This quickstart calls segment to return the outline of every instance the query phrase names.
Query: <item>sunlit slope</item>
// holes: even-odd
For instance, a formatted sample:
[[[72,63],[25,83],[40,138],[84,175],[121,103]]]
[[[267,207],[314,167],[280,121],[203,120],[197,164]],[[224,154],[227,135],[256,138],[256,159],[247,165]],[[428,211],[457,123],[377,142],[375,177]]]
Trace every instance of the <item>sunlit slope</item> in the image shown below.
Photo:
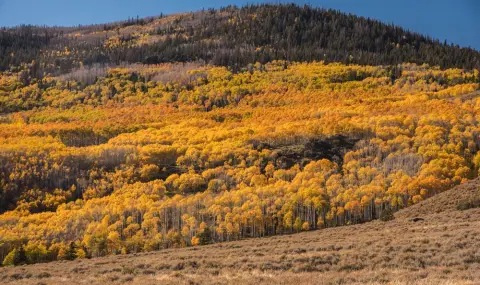
[[[474,187],[479,188],[477,179],[438,195],[410,208],[398,212],[396,220],[385,222],[375,221],[364,224],[265,238],[254,239],[183,249],[168,249],[157,252],[105,257],[88,260],[66,261],[20,267],[0,268],[0,280],[6,284],[85,284],[152,284],[156,283],[169,284],[377,284],[477,284],[480,279],[480,251],[480,208],[457,211],[453,204],[438,214],[437,208],[447,202],[443,197],[451,196],[469,199],[476,196],[471,192]],[[408,217],[417,211],[417,217],[424,221],[412,222]],[[419,205],[431,205],[430,211]]]
[[[264,65],[259,63],[244,72],[234,73],[225,68],[200,64],[134,65],[98,71],[92,81],[82,70],[59,77],[47,77],[27,83],[17,73],[2,73],[0,82],[2,115],[0,121],[0,234],[0,259],[16,264],[139,252],[303,231],[364,222],[378,218],[386,219],[395,211],[410,206],[478,176],[479,155],[478,99],[479,71],[448,70],[408,64],[391,67],[380,67],[316,63],[304,64],[276,62]]]
[[[399,212],[395,216],[399,219],[404,219],[420,217],[425,215],[436,214],[442,215],[443,212],[449,212],[449,213],[466,209],[470,207],[480,207],[480,184],[479,179],[475,179],[449,190],[441,193],[435,196],[434,198],[425,200]]]

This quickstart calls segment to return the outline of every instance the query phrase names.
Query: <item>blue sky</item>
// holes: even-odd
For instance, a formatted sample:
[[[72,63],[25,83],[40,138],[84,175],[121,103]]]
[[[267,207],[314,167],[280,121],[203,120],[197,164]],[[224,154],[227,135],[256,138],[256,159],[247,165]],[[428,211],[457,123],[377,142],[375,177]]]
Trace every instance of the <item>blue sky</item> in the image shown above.
[[[321,7],[338,9],[342,11],[378,19],[390,23],[396,24],[417,32],[464,46],[470,46],[480,50],[480,0],[327,0],[293,1],[280,1],[273,2],[294,2],[301,5],[306,4]],[[0,26],[13,26],[21,24],[58,25],[71,25],[109,22],[139,16],[141,17],[196,10],[203,8],[219,7],[231,4],[239,5],[274,1],[267,1],[251,0],[247,1],[237,0],[226,0],[222,1],[214,0],[200,1],[182,0],[40,0],[0,0]]]

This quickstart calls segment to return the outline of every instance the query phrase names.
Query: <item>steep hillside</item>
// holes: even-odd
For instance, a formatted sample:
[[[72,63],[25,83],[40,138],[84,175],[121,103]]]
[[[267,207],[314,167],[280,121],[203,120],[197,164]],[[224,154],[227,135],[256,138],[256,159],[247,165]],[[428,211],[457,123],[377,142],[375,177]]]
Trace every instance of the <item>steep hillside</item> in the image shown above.
[[[480,187],[477,180],[454,188],[408,209],[398,212],[396,220],[385,222],[376,221],[360,225],[333,228],[296,234],[249,240],[182,249],[171,249],[158,252],[116,256],[86,260],[66,261],[9,268],[0,268],[0,283],[5,284],[168,284],[369,284],[420,284],[424,285],[477,284],[480,280],[480,208],[458,211],[454,201],[466,199],[472,196],[472,189]],[[425,220],[414,222],[408,218],[414,214]],[[439,214],[438,209],[447,204]]]
[[[434,198],[425,200],[399,212],[395,215],[398,219],[402,219],[422,216],[436,213],[451,212],[457,211],[460,206],[464,203],[468,203],[470,201],[480,200],[480,180],[478,178],[467,182],[452,189],[436,195]]]
[[[0,259],[5,266],[128,253],[135,253],[292,233],[366,222],[375,219],[388,219],[392,212],[408,207],[478,176],[480,164],[480,107],[478,95],[480,74],[476,71],[404,64],[392,67],[278,61],[266,64],[255,64],[252,69],[234,73],[226,68],[201,63],[150,65],[133,64],[110,68],[85,68],[57,77],[46,76],[39,80],[21,71],[0,73]],[[392,70],[398,73],[393,79]]]
[[[354,245],[353,228],[369,232],[359,250],[345,244],[344,258],[338,261],[336,255],[320,261],[289,259],[267,263],[264,269],[275,270],[277,262],[288,271],[324,271],[335,272],[377,268],[367,262],[374,260],[385,269],[393,257],[372,256],[380,227],[390,227],[392,241],[411,225],[408,219],[448,209],[451,215],[458,200],[464,209],[477,205],[477,200],[460,200],[468,194],[442,194],[435,200],[423,201],[461,184],[460,192],[473,189],[480,167],[480,76],[478,51],[456,47],[376,21],[332,11],[292,5],[261,5],[236,7],[75,28],[20,27],[0,30],[0,247],[0,263],[7,266],[102,257],[208,245],[202,252],[218,248],[211,244],[326,229],[317,233],[331,244],[333,235]],[[450,244],[436,251],[429,248],[419,266],[447,266],[436,258],[449,254]],[[430,227],[455,219],[454,229],[464,234],[456,216],[438,216],[431,219]],[[342,225],[362,224],[378,219],[388,222],[395,212],[413,206],[397,215],[399,221],[338,229]],[[299,243],[314,232],[291,238]],[[272,245],[266,245],[265,250],[280,254]],[[312,238],[312,247],[322,248],[319,241]],[[296,269],[295,262],[305,265],[305,269]],[[439,235],[428,231],[436,241]],[[260,262],[251,269],[262,269]],[[416,231],[409,238],[418,239]],[[220,264],[219,268],[236,265]]]
[[[31,74],[39,78],[48,73],[59,75],[79,67],[99,63],[103,64],[136,63],[155,64],[167,62],[185,62],[201,60],[216,65],[227,66],[235,70],[240,70],[255,62],[266,63],[275,60],[302,61],[322,60],[328,62],[336,62],[375,65],[390,65],[408,62],[433,65],[445,68],[455,67],[469,69],[480,68],[480,54],[477,50],[450,45],[431,38],[373,20],[329,10],[318,9],[307,6],[300,7],[293,5],[256,5],[239,8],[235,7],[142,19],[133,19],[123,22],[72,28],[19,27],[0,31],[0,71],[34,62]]]

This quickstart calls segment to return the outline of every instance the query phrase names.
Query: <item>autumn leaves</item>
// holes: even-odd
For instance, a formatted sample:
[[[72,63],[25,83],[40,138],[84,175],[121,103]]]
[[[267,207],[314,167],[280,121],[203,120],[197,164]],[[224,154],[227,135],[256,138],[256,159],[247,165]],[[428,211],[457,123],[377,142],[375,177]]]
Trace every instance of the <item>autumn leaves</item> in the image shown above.
[[[392,84],[387,68],[319,63],[301,64],[274,62],[237,75],[224,68],[205,66],[191,66],[186,70],[172,65],[150,66],[133,66],[110,70],[105,78],[100,78],[90,85],[47,78],[49,84],[24,86],[3,75],[0,81],[0,96],[5,103],[12,97],[2,112],[8,112],[0,125],[0,210],[5,213],[0,216],[0,257],[10,263],[23,251],[32,262],[123,253],[145,251],[293,232],[361,222],[381,217],[383,213],[411,205],[476,176],[480,162],[478,151],[478,105],[476,100],[457,100],[453,99],[478,88],[477,74],[460,70],[448,70],[405,64]],[[355,145],[342,147],[341,159],[323,159],[296,146],[338,135],[355,138]],[[286,148],[296,158],[291,165],[284,163]],[[326,151],[319,148],[308,151]]]

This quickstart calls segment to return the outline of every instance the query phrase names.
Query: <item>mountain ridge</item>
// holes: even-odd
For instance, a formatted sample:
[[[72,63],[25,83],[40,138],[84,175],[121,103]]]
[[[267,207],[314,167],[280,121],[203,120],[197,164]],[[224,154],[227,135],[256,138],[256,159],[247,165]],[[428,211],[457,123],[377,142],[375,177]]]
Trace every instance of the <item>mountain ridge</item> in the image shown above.
[[[227,66],[235,70],[239,70],[257,62],[264,64],[273,60],[282,60],[306,62],[315,60],[370,65],[389,65],[407,62],[422,64],[438,65],[442,68],[456,67],[469,69],[480,68],[480,54],[477,50],[450,45],[435,39],[375,20],[337,11],[290,4],[264,4],[239,7],[230,6],[216,10],[212,9],[202,11],[139,19],[73,28],[56,27],[44,28],[29,26],[5,29],[0,32],[0,42],[4,48],[0,52],[0,70],[6,70],[12,65],[30,64],[36,58],[36,75],[40,76],[46,73],[63,74],[81,66],[97,63],[105,64],[134,63],[154,64],[176,61],[182,62],[202,60],[215,65]]]

